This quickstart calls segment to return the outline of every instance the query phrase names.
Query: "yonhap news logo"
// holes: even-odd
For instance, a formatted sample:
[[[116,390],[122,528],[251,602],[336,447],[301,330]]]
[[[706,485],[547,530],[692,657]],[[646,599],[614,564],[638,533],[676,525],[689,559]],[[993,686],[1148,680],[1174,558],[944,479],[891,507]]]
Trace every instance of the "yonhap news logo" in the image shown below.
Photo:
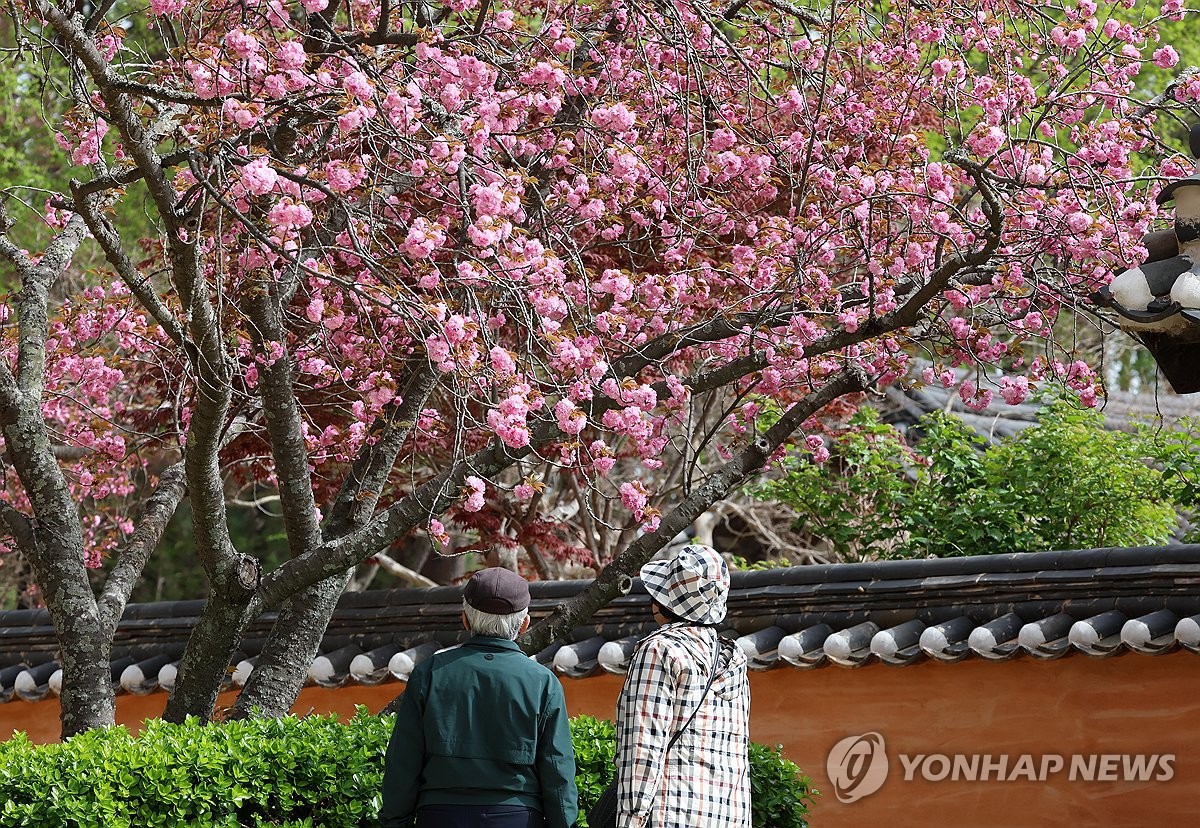
[[[888,773],[888,763],[883,736],[875,731],[858,736],[849,736],[838,742],[827,756],[827,772],[839,801],[848,804],[852,803],[877,791],[885,781]]]
[[[1175,777],[1176,754],[1172,753],[1152,754],[989,754],[897,753],[901,771],[897,781],[909,782],[919,779],[926,782],[1043,782],[1063,780],[1071,782],[1168,782]],[[878,791],[889,776],[889,761],[884,738],[878,731],[844,737],[834,745],[827,756],[826,769],[838,800],[845,804],[852,804]]]

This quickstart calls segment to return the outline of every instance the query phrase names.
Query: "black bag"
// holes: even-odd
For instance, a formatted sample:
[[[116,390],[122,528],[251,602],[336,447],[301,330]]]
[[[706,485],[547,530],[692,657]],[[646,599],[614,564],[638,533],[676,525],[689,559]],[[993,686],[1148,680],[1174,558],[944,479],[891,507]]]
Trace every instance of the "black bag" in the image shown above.
[[[599,797],[587,814],[587,821],[589,828],[615,828],[617,811],[617,782],[615,778],[601,793]]]
[[[615,828],[618,802],[617,791],[617,782],[615,778],[601,793],[601,794],[587,814],[587,821],[589,828]],[[701,697],[700,701],[683,727],[671,738],[664,753],[669,751],[678,739],[691,723],[702,706],[716,675],[719,658],[719,641],[714,656],[714,665],[704,692]]]

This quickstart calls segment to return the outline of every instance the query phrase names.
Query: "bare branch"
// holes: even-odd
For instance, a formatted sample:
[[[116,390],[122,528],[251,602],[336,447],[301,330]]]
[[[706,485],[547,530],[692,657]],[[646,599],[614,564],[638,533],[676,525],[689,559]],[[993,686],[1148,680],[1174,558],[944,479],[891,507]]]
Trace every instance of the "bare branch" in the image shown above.
[[[93,236],[100,245],[108,261],[131,292],[160,325],[174,343],[191,351],[195,360],[195,350],[182,326],[159,296],[149,278],[137,269],[127,255],[118,230],[103,213],[96,197],[75,187],[72,181],[76,209],[87,224]]]
[[[413,587],[432,587],[439,586],[436,582],[405,566],[383,553],[377,553],[371,558],[378,563],[382,569],[390,574],[400,578]]]
[[[77,199],[82,195],[88,195],[106,190],[121,188],[143,179],[145,175],[144,171],[136,166],[128,166],[113,172],[106,176],[99,176],[85,182],[71,181],[72,195]],[[192,151],[179,151],[163,157],[160,163],[163,168],[171,167],[186,163],[192,155]]]

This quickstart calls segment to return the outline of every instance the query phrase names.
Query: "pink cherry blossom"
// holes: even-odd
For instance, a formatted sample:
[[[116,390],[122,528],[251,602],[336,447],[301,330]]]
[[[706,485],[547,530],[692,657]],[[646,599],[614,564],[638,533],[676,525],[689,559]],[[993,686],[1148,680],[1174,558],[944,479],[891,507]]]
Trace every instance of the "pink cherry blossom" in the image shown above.
[[[1161,68],[1171,68],[1178,64],[1179,60],[1179,55],[1173,47],[1168,45],[1158,48],[1153,54],[1153,61],[1155,65]]]
[[[260,158],[243,167],[240,174],[240,182],[246,191],[254,195],[264,195],[270,192],[275,188],[279,178],[278,174],[269,164],[268,159]]]
[[[342,87],[350,94],[362,101],[370,101],[374,94],[374,88],[364,72],[356,71],[345,76],[342,80]]]
[[[1025,377],[1003,377],[1000,381],[1000,393],[1005,402],[1011,405],[1016,405],[1022,403],[1028,398],[1030,391],[1028,379]]]
[[[626,509],[638,516],[642,513],[648,502],[648,493],[640,481],[630,481],[621,484],[619,488],[621,500]]]
[[[152,14],[161,16],[179,14],[187,5],[187,0],[150,0],[149,8]]]
[[[481,479],[475,476],[467,476],[464,481],[466,489],[468,493],[463,503],[463,508],[469,512],[478,512],[484,507],[486,486],[485,482]]]
[[[749,449],[762,428],[830,383],[865,375],[873,396],[890,386],[944,385],[970,408],[1023,403],[1042,386],[1062,387],[1089,405],[1103,398],[1104,384],[1060,322],[1120,270],[1144,259],[1143,233],[1170,225],[1174,207],[1154,200],[1164,182],[1193,174],[1194,161],[1155,138],[1200,97],[1200,80],[1183,73],[1151,110],[1147,65],[1179,67],[1144,8],[1082,0],[1029,4],[907,4],[881,16],[852,3],[808,30],[778,3],[721,4],[729,30],[714,29],[712,4],[481,2],[451,0],[425,21],[369,0],[330,6],[326,0],[207,3],[152,0],[145,27],[123,3],[73,39],[24,0],[15,0],[14,36],[36,45],[10,54],[14,72],[69,74],[73,101],[45,109],[71,178],[97,182],[101,215],[148,214],[146,239],[122,226],[126,259],[90,242],[49,289],[22,290],[20,266],[0,309],[11,365],[45,365],[40,406],[46,431],[70,450],[55,458],[79,508],[82,535],[69,541],[92,566],[120,547],[162,465],[194,450],[224,473],[230,499],[297,492],[283,470],[309,469],[312,490],[282,511],[298,523],[333,506],[351,469],[398,451],[384,484],[363,500],[364,516],[388,515],[385,542],[425,531],[433,543],[496,546],[540,551],[554,574],[606,562],[631,530],[652,531],[683,497],[682,467],[697,484]],[[54,233],[81,234],[78,197],[40,192],[37,177],[9,182],[36,194],[8,257],[58,265]],[[845,393],[801,423],[769,463],[829,461],[829,442],[868,395]],[[47,296],[45,347],[23,360],[15,310],[35,296]],[[15,469],[6,480],[13,509],[36,513]],[[277,413],[297,436],[280,456]],[[1163,16],[1183,14],[1180,0],[1165,0]],[[135,24],[123,40],[117,23],[127,12]]]
[[[429,522],[428,531],[431,538],[440,546],[444,548],[450,544],[450,538],[443,524],[440,520],[434,519]]]

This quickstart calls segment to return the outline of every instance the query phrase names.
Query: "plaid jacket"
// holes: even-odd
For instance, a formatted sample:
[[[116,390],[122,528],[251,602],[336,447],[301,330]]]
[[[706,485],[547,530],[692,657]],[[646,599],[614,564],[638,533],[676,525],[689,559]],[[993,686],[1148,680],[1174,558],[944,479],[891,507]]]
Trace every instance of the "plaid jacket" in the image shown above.
[[[734,643],[719,639],[714,629],[674,622],[649,635],[636,649],[616,708],[618,796],[617,828],[751,828],[748,746],[749,689],[746,656]],[[664,757],[665,749],[673,734],[683,727],[703,694],[713,663],[714,641],[720,641],[718,674],[693,722]]]

